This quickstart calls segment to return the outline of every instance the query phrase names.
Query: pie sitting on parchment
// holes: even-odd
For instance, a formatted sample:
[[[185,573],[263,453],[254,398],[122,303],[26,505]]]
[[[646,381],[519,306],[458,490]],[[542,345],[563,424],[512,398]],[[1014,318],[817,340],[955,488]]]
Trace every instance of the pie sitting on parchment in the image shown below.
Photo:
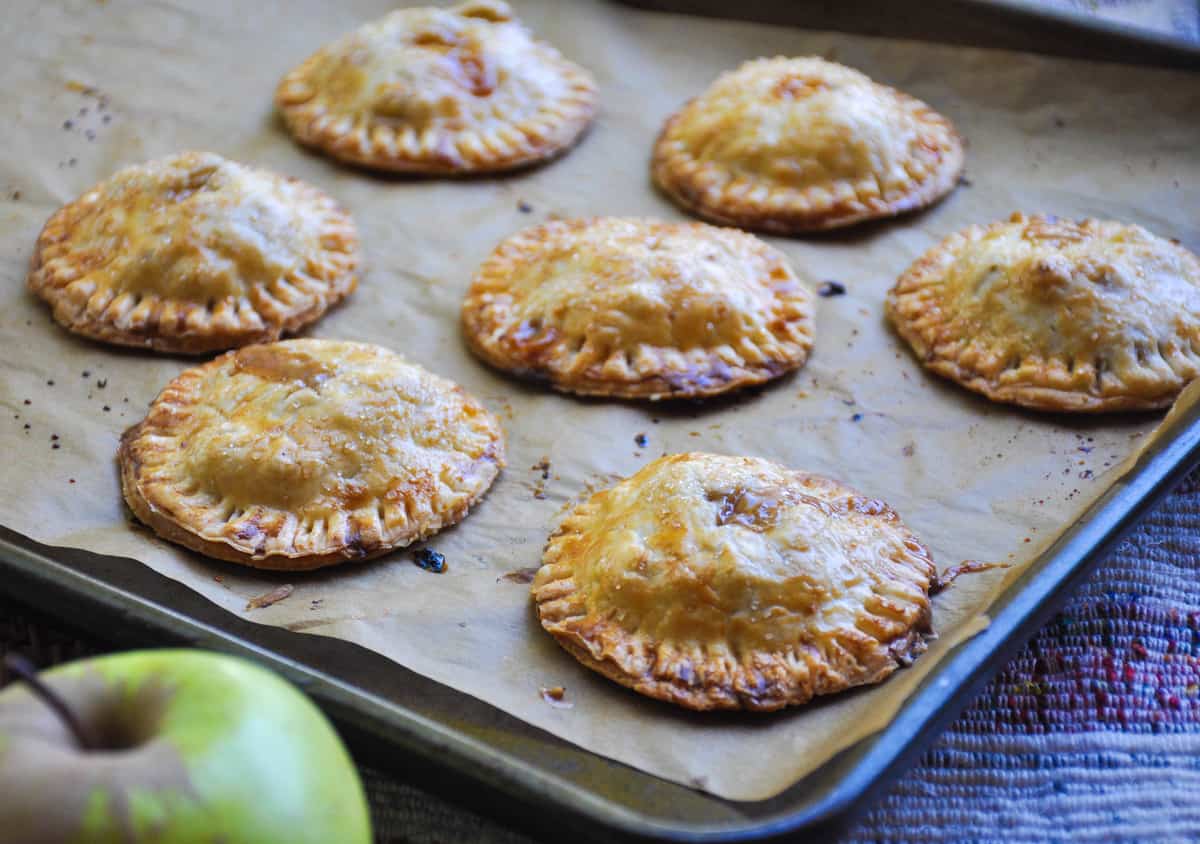
[[[923,651],[931,628],[930,588],[937,576],[930,555],[885,503],[861,496],[838,482],[757,459],[694,453],[661,457],[628,479],[594,495],[568,513],[549,540],[531,590],[542,625],[582,664],[643,694],[693,709],[774,710],[855,686],[879,682]]]
[[[182,373],[159,394],[144,420],[123,434],[118,454],[124,496],[135,516],[165,538],[212,557],[266,569],[299,570],[376,556],[422,539],[462,520],[493,482],[504,463],[503,435],[498,420],[462,389],[383,348],[361,343],[305,339],[245,347]]]
[[[811,348],[814,326],[813,296],[778,251],[744,232],[696,223],[675,224],[639,219],[599,218],[552,222],[526,229],[502,242],[480,268],[462,306],[464,333],[473,350],[488,363],[519,375],[545,381],[557,389],[587,395],[658,399],[708,396],[767,381],[802,366]]]
[[[1168,406],[1200,370],[1200,258],[1177,243],[1158,237],[1136,225],[1090,219],[1077,222],[1048,216],[1027,217],[1018,213],[1005,222],[968,228],[947,238],[916,261],[899,279],[887,298],[887,313],[892,323],[927,368],[991,399],[1043,410],[1087,412],[1153,409]]]
[[[340,160],[382,170],[431,174],[467,174],[508,170],[549,159],[573,145],[593,118],[596,98],[593,77],[549,45],[534,39],[505,3],[494,0],[475,0],[447,8],[424,7],[399,10],[364,26],[321,49],[284,77],[276,92],[276,103],[295,138]]]
[[[332,198],[307,184],[203,152],[186,152],[123,169],[56,212],[47,222],[38,239],[27,286],[51,305],[55,319],[73,332],[100,341],[173,353],[197,354],[278,339],[313,322],[357,287],[359,261],[358,236],[352,219]]]
[[[668,120],[653,151],[652,174],[659,187],[682,207],[710,221],[783,234],[830,229],[872,219],[889,217],[934,203],[955,188],[964,166],[964,145],[951,122],[919,100],[875,82],[857,70],[817,58],[778,58],[753,60],[725,74]]]

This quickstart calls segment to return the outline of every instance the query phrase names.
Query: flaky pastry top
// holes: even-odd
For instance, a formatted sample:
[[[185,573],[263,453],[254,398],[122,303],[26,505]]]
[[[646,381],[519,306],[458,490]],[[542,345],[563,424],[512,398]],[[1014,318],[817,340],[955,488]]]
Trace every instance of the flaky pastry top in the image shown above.
[[[54,306],[56,317],[72,329],[105,340],[172,351],[197,352],[268,339],[311,321],[355,287],[359,242],[351,219],[331,198],[304,183],[203,152],[185,152],[122,169],[56,213],[43,230],[28,284]]]
[[[522,231],[501,244],[478,272],[463,304],[464,328],[474,348],[495,366],[548,380],[556,387],[580,393],[655,397],[710,394],[761,381],[802,365],[811,346],[814,319],[812,297],[781,254],[750,234],[701,224],[680,224],[628,218],[598,218],[551,222]]]
[[[251,554],[293,553],[311,556],[344,551],[348,558],[411,542],[457,520],[492,482],[504,460],[500,423],[461,388],[377,346],[352,342],[304,339],[244,348],[182,374],[159,395],[145,420],[125,435],[121,459],[135,469],[134,483],[149,507],[210,540],[225,541]]]
[[[654,172],[658,183],[690,209],[718,221],[782,232],[828,228],[874,217],[887,216],[927,204],[954,187],[963,163],[962,143],[950,122],[918,100],[876,82],[857,70],[818,58],[779,58],[753,60],[723,75],[667,122],[655,151]]]
[[[1188,250],[1135,225],[1091,219],[1077,221],[1019,214],[991,226],[973,226],[952,236],[927,253],[900,278],[887,299],[889,317],[929,367],[993,398],[1054,410],[1111,410],[1149,408],[1169,404],[1183,387],[1200,372],[1200,259]]]
[[[864,497],[834,481],[759,459],[692,453],[659,458],[628,479],[596,494],[569,513],[549,542],[533,590],[544,626],[594,667],[642,692],[697,708],[739,706],[770,709],[886,676],[904,656],[920,651],[929,622],[928,590],[936,573],[928,554],[885,503]]]
[[[340,158],[379,168],[425,172],[466,172],[504,169],[548,157],[570,143],[589,122],[594,111],[595,85],[588,73],[562,57],[556,49],[535,39],[506,3],[495,0],[470,0],[448,8],[422,7],[398,10],[363,26],[324,47],[285,77],[275,96],[286,120],[301,140],[321,146]]]

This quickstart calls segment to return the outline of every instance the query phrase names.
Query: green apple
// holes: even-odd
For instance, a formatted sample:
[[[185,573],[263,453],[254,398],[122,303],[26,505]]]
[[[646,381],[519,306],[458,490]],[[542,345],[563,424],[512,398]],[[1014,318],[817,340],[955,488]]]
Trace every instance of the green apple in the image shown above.
[[[326,719],[302,693],[276,675],[242,660],[198,650],[148,650],[68,663],[37,676],[77,721],[92,748],[82,749],[68,722],[24,683],[15,683],[0,692],[0,840],[30,844],[103,844],[124,842],[178,844],[370,844],[371,833],[364,791],[348,754]]]

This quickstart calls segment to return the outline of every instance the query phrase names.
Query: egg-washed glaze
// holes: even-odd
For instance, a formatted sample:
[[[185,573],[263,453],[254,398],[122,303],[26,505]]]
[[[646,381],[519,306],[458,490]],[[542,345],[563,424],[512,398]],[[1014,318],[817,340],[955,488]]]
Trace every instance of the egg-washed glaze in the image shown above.
[[[475,0],[447,8],[424,7],[398,10],[367,24],[324,47],[284,77],[276,92],[276,103],[292,133],[301,141],[343,161],[384,170],[434,174],[466,174],[507,170],[539,162],[567,150],[581,135],[595,114],[595,84],[589,73],[563,57],[554,47],[534,39],[503,1]]]
[[[597,493],[569,512],[549,540],[531,590],[542,625],[583,664],[640,693],[693,709],[773,710],[852,687],[879,682],[924,650],[931,623],[929,592],[937,574],[929,554],[885,503],[862,496],[838,482],[754,458],[693,453],[664,456],[612,487]]]
[[[498,420],[462,389],[383,348],[362,343],[305,339],[243,348],[181,374],[158,395],[145,419],[123,435],[118,453],[124,496],[137,517],[164,537],[210,556],[263,568],[298,570],[375,556],[422,539],[461,520],[492,484],[504,464],[503,436]]]
[[[27,286],[51,305],[55,319],[71,331],[99,341],[175,353],[197,354],[271,340],[310,324],[357,287],[359,260],[358,236],[352,219],[330,196],[302,182],[230,161],[212,153],[186,152],[122,169],[58,211],[49,219],[38,238]]]
[[[714,222],[784,234],[841,227],[866,220],[892,216],[932,204],[955,188],[965,161],[963,144],[951,122],[921,101],[873,81],[859,71],[818,58],[778,58],[753,60],[722,76],[667,121],[655,145],[652,176],[662,190],[685,209]]]
[[[1078,221],[1016,213],[1007,221],[971,227],[952,235],[921,257],[901,276],[887,297],[887,316],[927,368],[989,398],[1043,410],[1089,412],[1153,409],[1168,406],[1200,371],[1200,258],[1185,248],[1135,225],[1090,219]]]
[[[708,396],[763,382],[803,366],[811,347],[814,328],[813,296],[779,252],[747,233],[696,223],[667,223],[641,219],[598,218],[552,222],[526,229],[502,242],[479,269],[461,308],[464,333],[474,351],[488,363],[519,375],[547,381],[557,389],[589,395],[652,399]]]

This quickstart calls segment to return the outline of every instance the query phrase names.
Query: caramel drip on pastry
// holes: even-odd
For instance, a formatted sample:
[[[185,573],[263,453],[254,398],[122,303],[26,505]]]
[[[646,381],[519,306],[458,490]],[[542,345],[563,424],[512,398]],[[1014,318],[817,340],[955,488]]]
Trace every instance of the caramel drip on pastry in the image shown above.
[[[281,382],[298,381],[310,388],[314,388],[335,372],[337,368],[331,363],[326,363],[299,352],[285,352],[276,346],[253,346],[237,351],[233,361],[233,374],[246,373],[268,381]]]

